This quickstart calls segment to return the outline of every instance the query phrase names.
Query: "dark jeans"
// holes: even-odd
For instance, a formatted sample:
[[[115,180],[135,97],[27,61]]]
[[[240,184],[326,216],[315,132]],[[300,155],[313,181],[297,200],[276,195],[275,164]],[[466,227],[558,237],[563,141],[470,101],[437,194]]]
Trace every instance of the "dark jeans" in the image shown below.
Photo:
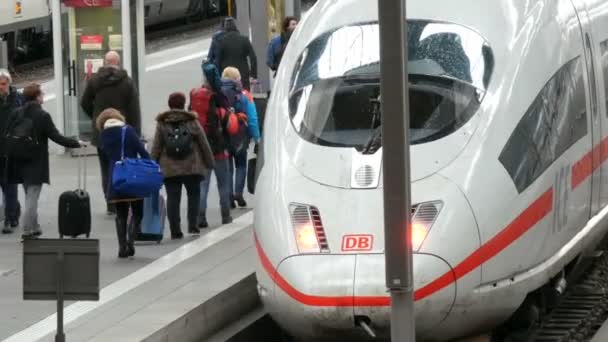
[[[20,212],[20,205],[18,201],[18,184],[12,184],[0,183],[1,188],[3,193],[3,198],[5,214],[5,223],[11,222],[15,222],[19,220]]]
[[[247,174],[247,150],[242,150],[244,151],[231,155],[229,164],[230,180],[230,186],[232,194],[237,194],[242,195],[245,185]],[[236,169],[236,175],[235,172],[235,167]]]
[[[188,228],[193,228],[197,226],[197,219],[201,192],[200,189],[200,183],[203,177],[196,175],[190,175],[188,176],[181,176],[166,178],[164,181],[167,194],[167,214],[172,235],[178,235],[181,231],[181,220],[180,209],[182,190],[182,186],[185,186],[187,194],[188,207],[187,211],[188,223]]]
[[[108,176],[109,166],[110,162],[105,155],[101,150],[102,149],[97,148],[98,156],[100,165],[102,186],[105,198],[107,199],[108,184],[109,174]]]

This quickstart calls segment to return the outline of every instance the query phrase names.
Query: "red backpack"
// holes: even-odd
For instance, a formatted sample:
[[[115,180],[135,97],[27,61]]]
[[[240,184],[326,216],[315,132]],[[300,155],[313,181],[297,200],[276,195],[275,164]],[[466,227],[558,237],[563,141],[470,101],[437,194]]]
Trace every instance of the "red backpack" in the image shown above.
[[[199,121],[206,134],[209,134],[211,129],[208,118],[209,112],[212,106],[212,96],[215,94],[210,90],[204,87],[199,87],[201,88],[192,89],[190,93],[190,104],[191,110],[197,113]],[[227,114],[229,115],[227,119],[225,127],[228,134],[231,135],[235,135],[238,131],[239,125],[237,117],[228,112],[224,108],[216,107],[213,105],[219,118],[220,118],[219,122],[223,122]],[[220,130],[223,131],[223,130],[220,126]]]

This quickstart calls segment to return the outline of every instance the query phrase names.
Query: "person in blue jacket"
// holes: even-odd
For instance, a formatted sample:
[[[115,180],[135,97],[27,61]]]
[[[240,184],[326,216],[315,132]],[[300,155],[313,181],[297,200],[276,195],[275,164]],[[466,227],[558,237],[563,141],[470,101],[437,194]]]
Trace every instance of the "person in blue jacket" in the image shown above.
[[[283,54],[292,34],[296,27],[298,23],[297,18],[291,16],[287,16],[283,21],[281,34],[276,36],[272,38],[268,46],[267,53],[267,66],[276,74],[282,58]]]
[[[117,110],[112,108],[108,108],[99,115],[96,121],[96,126],[101,133],[99,143],[100,152],[104,154],[109,161],[109,166],[108,175],[112,175],[114,166],[116,162],[122,159],[123,144],[122,140],[123,128],[125,128],[124,151],[124,158],[135,158],[140,157],[146,159],[150,159],[150,155],[146,150],[135,129],[127,124],[124,116]],[[116,204],[116,228],[119,246],[118,258],[126,258],[135,254],[134,243],[134,237],[137,229],[140,225],[143,217],[143,198],[133,198],[130,196],[118,193],[112,189],[112,182],[110,181],[108,185],[107,194],[108,202]],[[131,222],[128,222],[128,218],[130,209],[132,214]]]
[[[230,162],[231,187],[232,191],[231,206],[235,209],[235,200],[240,207],[248,206],[243,197],[243,192],[247,175],[247,148],[252,138],[256,145],[259,143],[260,135],[257,112],[253,98],[249,92],[243,89],[240,82],[241,76],[238,69],[234,67],[228,67],[224,69],[222,76],[222,92],[229,98],[236,98],[238,102],[234,106],[237,113],[244,112],[246,116],[247,130],[248,136],[243,139],[245,147],[236,151],[231,151]]]

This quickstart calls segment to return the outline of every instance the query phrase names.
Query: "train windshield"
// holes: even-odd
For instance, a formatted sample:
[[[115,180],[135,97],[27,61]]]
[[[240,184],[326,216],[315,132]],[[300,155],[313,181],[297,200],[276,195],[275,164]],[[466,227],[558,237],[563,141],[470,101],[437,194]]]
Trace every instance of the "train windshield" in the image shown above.
[[[380,102],[380,56],[379,27],[377,23],[365,23],[342,27],[322,35],[313,40],[303,52],[297,62],[290,86],[289,109],[292,122],[297,132],[305,139],[316,144],[335,147],[353,147],[361,151],[367,149],[380,130],[381,117]],[[462,126],[476,113],[485,94],[493,68],[493,56],[488,44],[479,34],[463,26],[441,22],[410,20],[408,24],[409,59],[408,64],[410,92],[410,134],[411,144],[419,144],[439,139],[452,133]]]

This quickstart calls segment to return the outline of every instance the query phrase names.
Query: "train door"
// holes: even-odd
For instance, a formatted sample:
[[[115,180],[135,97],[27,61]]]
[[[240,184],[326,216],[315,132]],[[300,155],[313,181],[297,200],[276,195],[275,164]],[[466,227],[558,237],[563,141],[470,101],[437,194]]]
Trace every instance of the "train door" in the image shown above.
[[[588,8],[589,2],[582,0],[573,1],[577,10],[582,29],[581,36],[583,42],[586,71],[588,109],[590,124],[590,131],[592,135],[593,145],[592,153],[590,154],[591,160],[591,187],[591,209],[590,216],[594,216],[600,209],[600,194],[608,189],[602,190],[602,172],[600,171],[602,162],[602,141],[605,124],[605,104],[599,103],[600,96],[603,95],[598,86],[598,65],[596,61],[596,57],[598,50],[594,40],[593,21],[589,14]]]
[[[94,2],[73,0],[62,0],[63,65],[64,101],[64,126],[65,134],[69,136],[80,136],[86,139],[92,132],[92,123],[80,106],[79,101],[83,93],[88,80],[104,65],[104,54],[110,50],[115,50],[122,54],[122,36],[120,2],[100,0]]]
[[[59,15],[53,11],[53,20],[59,20],[61,29],[59,34],[55,33],[54,40],[59,40],[61,45],[61,60],[55,55],[56,73],[56,85],[58,92],[58,97],[63,91],[63,96],[58,103],[58,115],[63,115],[62,120],[64,133],[69,136],[78,136],[87,140],[91,136],[93,128],[91,121],[80,106],[80,101],[87,83],[98,71],[104,64],[104,55],[111,50],[117,51],[121,55],[123,65],[138,85],[139,81],[139,71],[142,66],[138,63],[142,48],[137,38],[143,25],[135,19],[135,14],[142,10],[138,9],[139,0],[55,0],[59,2]],[[129,14],[129,20],[124,19],[125,12]],[[128,27],[123,27],[124,23],[129,23]],[[58,63],[62,68],[57,68]]]
[[[596,154],[597,163],[593,166],[597,168],[593,179],[594,183],[593,187],[597,193],[593,198],[594,199],[592,215],[598,212],[608,204],[608,165],[607,161],[608,157],[608,104],[607,100],[608,90],[608,11],[605,5],[605,0],[586,0],[589,23],[585,38],[585,43],[592,59],[595,73],[594,79],[597,92],[597,98],[598,122],[595,123],[601,131],[596,140],[594,137],[594,143]]]

